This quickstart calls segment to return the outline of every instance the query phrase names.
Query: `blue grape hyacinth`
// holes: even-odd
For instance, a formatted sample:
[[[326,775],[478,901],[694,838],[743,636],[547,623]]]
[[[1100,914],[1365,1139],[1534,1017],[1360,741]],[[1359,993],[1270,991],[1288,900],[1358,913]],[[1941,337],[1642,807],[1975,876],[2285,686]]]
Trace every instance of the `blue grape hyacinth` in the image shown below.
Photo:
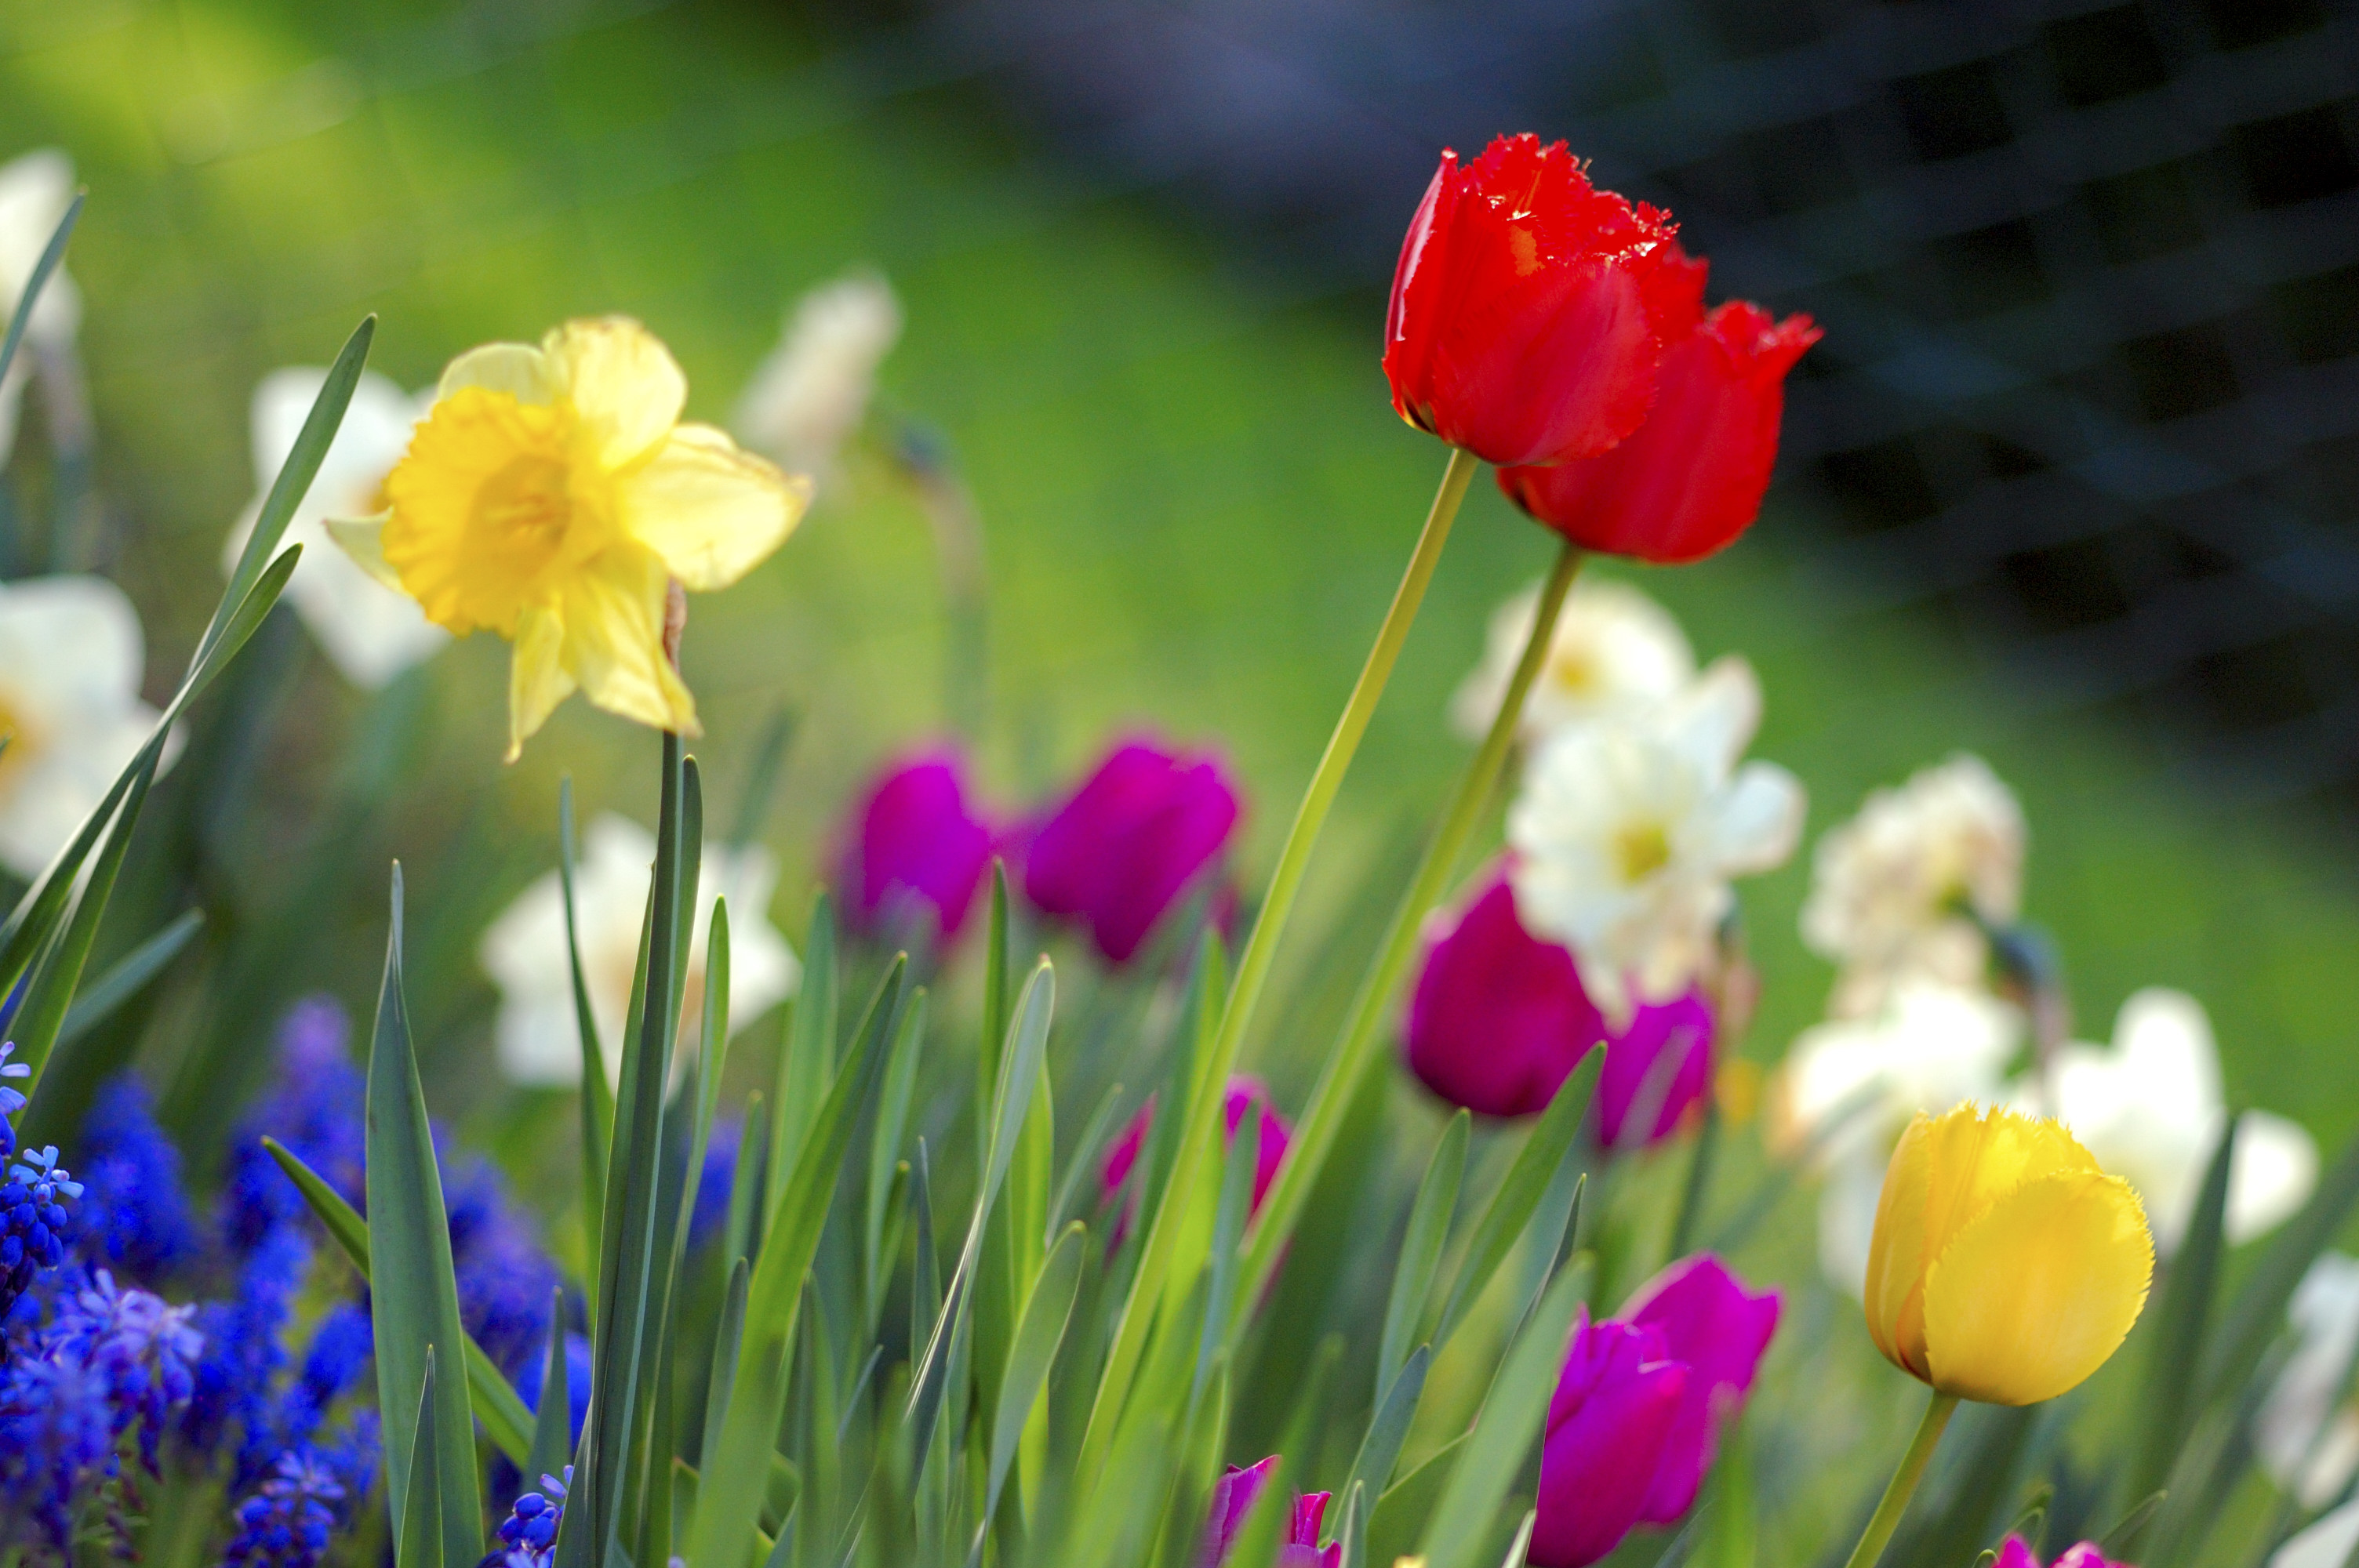
[[[41,1269],[55,1267],[64,1260],[72,1224],[64,1201],[80,1198],[82,1189],[58,1162],[58,1150],[52,1145],[27,1152],[7,1167],[6,1181],[0,1184],[0,1320],[5,1320]]]
[[[501,1544],[484,1557],[477,1568],[549,1568],[553,1556],[553,1547],[574,1469],[568,1465],[561,1478],[543,1474],[538,1490],[527,1490],[516,1498],[509,1516],[500,1523],[495,1533]]]
[[[325,1557],[337,1522],[335,1505],[346,1497],[346,1489],[318,1457],[307,1450],[284,1453],[276,1463],[274,1475],[237,1508],[238,1530],[224,1552],[223,1568],[312,1568]]]
[[[202,1241],[183,1189],[181,1154],[154,1118],[151,1094],[136,1076],[126,1072],[103,1087],[85,1121],[78,1155],[85,1192],[79,1219],[81,1254],[92,1265],[145,1283],[159,1283],[200,1256]]]
[[[8,1060],[16,1048],[13,1041],[0,1042],[0,1160],[13,1153],[16,1148],[13,1119],[27,1103],[26,1094],[11,1086],[8,1080],[21,1080],[30,1077],[30,1068],[27,1065]]]

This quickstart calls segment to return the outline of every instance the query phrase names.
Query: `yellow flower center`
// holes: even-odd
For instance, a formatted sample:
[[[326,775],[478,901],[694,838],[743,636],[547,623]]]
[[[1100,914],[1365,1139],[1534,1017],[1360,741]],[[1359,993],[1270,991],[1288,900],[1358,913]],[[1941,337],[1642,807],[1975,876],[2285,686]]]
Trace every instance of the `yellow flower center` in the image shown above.
[[[1587,695],[1598,685],[1598,672],[1587,648],[1565,645],[1551,652],[1548,667],[1549,681],[1559,688],[1576,695]]]
[[[1617,873],[1625,885],[1634,885],[1665,867],[1671,859],[1670,844],[1665,826],[1656,821],[1638,821],[1622,824],[1614,833],[1612,845]]]
[[[384,484],[391,513],[383,535],[385,557],[430,620],[462,634],[483,625],[512,638],[521,611],[553,596],[567,578],[618,538],[609,478],[592,457],[571,405],[527,406],[506,393],[468,386],[438,403]]]
[[[39,747],[41,738],[5,689],[0,689],[0,741],[5,741],[5,746],[0,746],[0,795],[11,787],[14,779],[32,760]]]

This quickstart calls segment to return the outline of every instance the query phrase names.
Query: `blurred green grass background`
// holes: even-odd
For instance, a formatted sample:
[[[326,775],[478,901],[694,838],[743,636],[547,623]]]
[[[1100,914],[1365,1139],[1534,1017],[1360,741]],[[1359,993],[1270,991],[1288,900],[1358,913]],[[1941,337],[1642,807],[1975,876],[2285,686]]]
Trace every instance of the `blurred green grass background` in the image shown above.
[[[693,415],[722,419],[798,290],[858,263],[884,269],[904,299],[909,329],[883,377],[889,400],[947,431],[985,518],[994,600],[984,778],[1003,806],[1035,798],[1125,721],[1225,745],[1252,788],[1247,867],[1264,868],[1377,622],[1441,464],[1439,449],[1392,416],[1376,364],[1377,295],[1310,299],[1232,259],[1141,194],[1096,191],[1051,167],[987,113],[960,63],[862,46],[772,6],[736,4],[308,5],[288,0],[0,0],[0,157],[51,143],[71,151],[92,196],[70,263],[83,289],[110,524],[100,561],[142,605],[158,682],[182,660],[216,591],[221,535],[252,492],[245,411],[255,381],[277,364],[325,362],[364,310],[382,316],[374,364],[411,386],[475,341],[532,337],[565,315],[623,310],[653,325],[690,369]],[[1812,791],[1812,838],[1867,790],[1962,747],[1981,752],[2019,789],[2034,828],[2029,911],[2061,938],[2084,1033],[2104,1038],[2120,999],[2147,983],[2188,988],[2212,1009],[2234,1098],[2295,1114],[2332,1143],[2359,1126],[2359,1080],[2343,1069],[2359,922],[2336,847],[2257,810],[2189,791],[2162,743],[2039,707],[1994,671],[1987,640],[1927,619],[1800,550],[1812,524],[1774,506],[1754,536],[1702,568],[1633,575],[1683,616],[1701,653],[1745,652],[1764,676],[1769,716],[1755,752],[1795,768]],[[788,863],[777,913],[794,925],[844,797],[884,755],[940,728],[943,624],[922,517],[883,485],[822,510],[755,579],[696,607],[687,651],[717,779],[734,784],[771,712],[788,706],[802,722],[767,838]],[[474,934],[510,891],[551,862],[554,778],[572,772],[585,803],[650,816],[645,739],[573,703],[513,769],[498,764],[506,649],[479,638],[430,666],[429,736],[394,810],[341,846],[352,869],[276,984],[367,996],[375,943],[331,937],[377,926],[385,855],[410,857],[438,1074],[438,1100],[480,1079],[489,996],[470,958]],[[1463,753],[1440,719],[1494,602],[1545,567],[1549,542],[1484,485],[1468,509],[1348,789],[1311,901],[1340,903],[1360,862],[1429,808]],[[320,819],[321,782],[347,741],[389,721],[305,654],[274,718],[248,808],[225,839],[240,874],[287,882]],[[1745,892],[1770,989],[1751,1051],[1769,1058],[1818,1011],[1827,977],[1792,935],[1808,856]]]

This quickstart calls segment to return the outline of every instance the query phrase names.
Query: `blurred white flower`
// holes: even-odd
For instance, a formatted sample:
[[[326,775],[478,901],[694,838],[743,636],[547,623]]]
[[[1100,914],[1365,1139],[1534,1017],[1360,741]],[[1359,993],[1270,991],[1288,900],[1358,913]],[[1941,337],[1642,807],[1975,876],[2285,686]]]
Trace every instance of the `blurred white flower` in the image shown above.
[[[573,1000],[560,874],[552,871],[527,888],[483,935],[478,958],[503,994],[495,1033],[501,1067],[516,1083],[565,1087],[579,1084],[581,1046]],[[603,813],[587,825],[575,871],[576,912],[584,974],[610,1083],[618,1076],[625,1022],[656,851],[654,835],[623,816]],[[730,909],[729,1020],[732,1035],[796,989],[801,970],[797,957],[766,914],[777,871],[768,852],[756,846],[738,852],[708,843],[704,848],[679,1036],[682,1052],[691,1054],[701,1025],[707,932],[713,903],[725,896]]]
[[[364,373],[317,474],[290,518],[283,544],[300,544],[304,553],[285,592],[309,630],[345,677],[364,688],[377,689],[448,643],[450,633],[428,621],[415,600],[379,583],[329,537],[325,519],[363,516],[383,511],[382,487],[386,475],[406,451],[416,424],[433,401],[430,392],[414,399],[375,373]],[[255,524],[263,501],[291,450],[328,373],[318,368],[288,368],[266,375],[253,395],[250,435],[257,492],[229,533],[222,557],[224,574],[233,570]]]
[[[2359,1499],[2354,1499],[2327,1513],[2285,1541],[2267,1560],[2267,1568],[2343,1568],[2359,1546]]]
[[[160,715],[140,697],[145,643],[137,613],[120,588],[95,576],[60,575],[0,585],[0,732],[7,741],[0,754],[0,864],[27,880],[39,873],[72,837],[151,732]]]
[[[1568,725],[1640,709],[1669,699],[1695,677],[1694,654],[1678,622],[1653,600],[1626,584],[1584,577],[1576,580],[1560,614],[1546,658],[1528,693],[1518,726],[1520,737],[1528,743]],[[1533,627],[1540,591],[1536,584],[1505,601],[1490,618],[1484,659],[1454,693],[1449,712],[1452,728],[1470,741],[1481,741],[1492,725]]]
[[[2273,1479],[2309,1509],[2321,1507],[2340,1494],[2359,1468],[2359,1413],[2343,1396],[2359,1344],[2359,1259],[2331,1250],[2316,1259],[2288,1303],[2288,1320],[2295,1340],[2293,1350],[2255,1419],[2254,1436],[2257,1455]]]
[[[1801,914],[1801,930],[1806,945],[1840,966],[1834,1010],[1854,1014],[1873,1011],[1901,978],[1919,974],[1957,985],[1977,980],[1986,962],[1985,943],[1973,915],[1994,925],[2012,923],[2019,911],[2026,836],[2022,809],[2010,791],[1979,758],[1962,753],[1916,773],[1899,788],[1872,791],[1854,817],[1823,835],[1815,850],[1811,890]]]
[[[0,330],[14,318],[37,264],[72,200],[75,186],[71,161],[62,150],[48,147],[24,155],[0,168]],[[25,350],[56,352],[70,347],[81,322],[81,300],[76,287],[61,265],[45,285],[26,329]],[[21,352],[0,382],[0,466],[5,466],[12,450],[24,386],[29,376],[34,353]]]
[[[1720,660],[1678,695],[1648,711],[1561,730],[1537,749],[1507,819],[1517,911],[1529,931],[1571,948],[1592,998],[1612,1017],[1625,1018],[1636,1001],[1667,1000],[1685,989],[1712,961],[1721,923],[1734,903],[1731,877],[1771,869],[1791,856],[1805,812],[1802,788],[1788,772],[1767,762],[1737,763],[1759,720],[1761,694],[1750,665],[1733,656]]]
[[[1824,1173],[1818,1233],[1821,1268],[1831,1281],[1856,1295],[1863,1289],[1877,1202],[1892,1148],[1899,1133],[1918,1112],[1937,1115],[1968,1100],[1991,1101],[2001,1096],[2006,1066],[2017,1050],[2024,1025],[2017,1011],[1980,989],[1916,981],[1901,986],[1873,1018],[1836,1020],[1815,1026],[1798,1037],[1772,1084],[1768,1137],[1791,1156],[1808,1155]]]
[[[874,393],[877,369],[900,335],[903,320],[899,304],[886,279],[872,272],[855,272],[809,291],[795,306],[779,343],[756,368],[735,413],[733,429],[747,446],[768,455],[791,471],[809,473],[824,489],[832,482],[841,449],[858,430]]]
[[[2111,1048],[2076,1042],[2059,1049],[2043,1077],[2027,1076],[2016,1086],[2013,1098],[2021,1108],[2061,1119],[2105,1170],[2129,1180],[2144,1200],[2159,1251],[2173,1251],[2190,1219],[2209,1160],[2226,1119],[2216,1047],[2208,1018],[2196,1000],[2180,991],[2151,987],[2130,996],[2118,1013]],[[2301,1206],[2316,1184],[2319,1154],[2308,1131],[2282,1117],[2250,1110],[2243,1115],[2231,1169],[2224,1228],[2232,1244],[2273,1228]]]

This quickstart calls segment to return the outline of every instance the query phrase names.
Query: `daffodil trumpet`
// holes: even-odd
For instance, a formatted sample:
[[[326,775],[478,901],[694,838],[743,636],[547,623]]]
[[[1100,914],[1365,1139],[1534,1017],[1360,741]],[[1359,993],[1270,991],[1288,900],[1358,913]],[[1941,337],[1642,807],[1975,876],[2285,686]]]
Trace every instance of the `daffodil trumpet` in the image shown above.
[[[331,533],[374,577],[416,600],[429,620],[460,635],[484,627],[512,643],[509,760],[564,697],[580,688],[596,707],[682,736],[700,733],[694,700],[675,665],[684,591],[713,591],[734,583],[781,545],[809,505],[811,483],[742,449],[720,428],[681,421],[687,380],[666,347],[636,321],[609,318],[566,322],[538,345],[492,344],[463,353],[444,371],[432,406],[384,483],[385,510],[368,519],[332,522]]]

